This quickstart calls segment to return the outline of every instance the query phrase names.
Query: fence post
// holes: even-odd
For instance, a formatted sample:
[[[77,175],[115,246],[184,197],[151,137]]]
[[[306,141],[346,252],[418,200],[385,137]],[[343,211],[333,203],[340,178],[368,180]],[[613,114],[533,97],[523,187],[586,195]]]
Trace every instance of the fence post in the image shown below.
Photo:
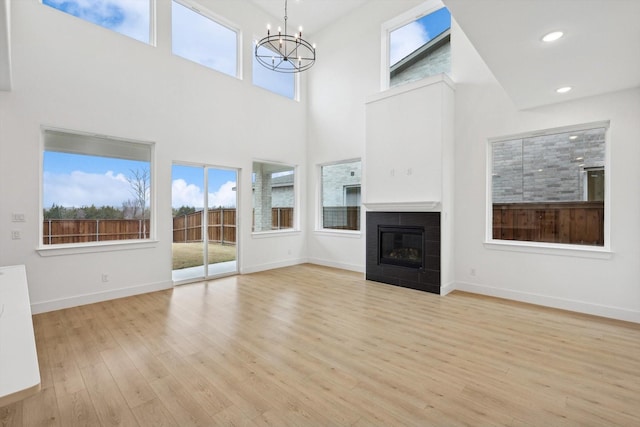
[[[49,244],[52,244],[52,222],[50,218],[48,221],[49,225],[48,232],[49,230],[48,237]]]
[[[99,225],[99,219],[96,219],[96,241],[100,241],[99,236],[100,238]]]
[[[221,237],[221,246],[225,245],[224,244],[224,234],[225,216],[224,214],[225,212],[223,207],[220,207],[220,211]]]

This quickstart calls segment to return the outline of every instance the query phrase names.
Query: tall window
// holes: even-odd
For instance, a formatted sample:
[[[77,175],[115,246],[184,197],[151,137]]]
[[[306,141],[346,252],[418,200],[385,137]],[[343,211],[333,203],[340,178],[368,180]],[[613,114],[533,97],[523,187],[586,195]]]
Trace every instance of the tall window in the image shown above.
[[[605,213],[606,142],[607,122],[573,128],[559,129],[528,135],[491,140],[492,166],[491,184],[492,192],[492,236],[494,240],[511,240],[601,246],[605,246]]]
[[[296,75],[293,73],[282,73],[267,69],[258,62],[254,54],[252,71],[253,75],[253,84],[285,97],[292,99],[296,99]],[[259,53],[266,55],[268,55],[268,50],[264,47],[259,47]]]
[[[145,43],[150,43],[152,39],[151,0],[95,0],[91,1],[81,0],[42,0],[43,4],[90,22],[112,30]]]
[[[437,0],[432,0],[383,25],[384,46],[387,53],[383,67],[383,88],[396,86],[442,73],[449,73],[451,69],[451,58],[450,39],[451,19],[450,12]],[[424,15],[415,20],[416,14]]]
[[[321,166],[322,201],[321,200],[322,212],[321,216],[323,229],[352,230],[360,230],[361,178],[361,160],[355,160]]]
[[[44,135],[42,208],[43,212],[43,245],[100,242],[118,240],[140,240],[149,239],[151,232],[151,210],[150,205],[152,144],[129,141],[112,138],[54,130],[45,130]]]
[[[173,0],[172,5],[172,50],[174,54],[215,70],[235,77],[239,75],[238,57],[239,35],[238,31],[213,19],[194,6]]]
[[[254,162],[252,178],[253,192],[253,232],[260,232],[295,228],[295,218],[294,214],[295,204],[295,167],[281,164],[258,162]]]

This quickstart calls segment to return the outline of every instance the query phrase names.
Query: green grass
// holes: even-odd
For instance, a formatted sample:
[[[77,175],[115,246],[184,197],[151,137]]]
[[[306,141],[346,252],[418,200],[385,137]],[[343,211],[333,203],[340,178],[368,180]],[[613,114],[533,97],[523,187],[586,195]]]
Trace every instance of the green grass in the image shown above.
[[[173,270],[177,270],[197,266],[203,265],[203,246],[202,242],[196,242],[192,243],[172,243],[173,257]],[[232,261],[236,259],[236,245],[222,245],[213,243],[209,243],[208,251],[209,259],[209,264],[213,264],[223,262]]]

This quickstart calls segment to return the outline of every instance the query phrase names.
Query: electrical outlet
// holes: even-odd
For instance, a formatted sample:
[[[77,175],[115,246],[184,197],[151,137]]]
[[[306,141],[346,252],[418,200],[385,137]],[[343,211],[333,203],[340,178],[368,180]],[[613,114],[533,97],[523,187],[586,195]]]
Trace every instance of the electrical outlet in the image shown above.
[[[109,281],[109,277],[108,274],[104,273],[103,274],[102,272],[101,277],[102,282],[106,282],[105,283]]]
[[[11,232],[11,236],[12,240],[20,240],[21,238],[21,231],[19,230],[12,230]]]
[[[472,276],[476,276],[476,269],[474,268],[470,268],[470,275]]]

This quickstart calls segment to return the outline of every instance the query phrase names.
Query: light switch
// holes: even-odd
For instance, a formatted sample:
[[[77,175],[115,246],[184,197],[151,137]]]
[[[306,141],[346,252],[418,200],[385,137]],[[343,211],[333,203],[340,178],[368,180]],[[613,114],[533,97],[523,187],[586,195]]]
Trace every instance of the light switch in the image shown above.
[[[11,232],[11,236],[12,240],[17,240],[21,239],[21,231],[19,230],[12,230]]]
[[[12,213],[12,222],[25,222],[25,214],[23,213]]]

